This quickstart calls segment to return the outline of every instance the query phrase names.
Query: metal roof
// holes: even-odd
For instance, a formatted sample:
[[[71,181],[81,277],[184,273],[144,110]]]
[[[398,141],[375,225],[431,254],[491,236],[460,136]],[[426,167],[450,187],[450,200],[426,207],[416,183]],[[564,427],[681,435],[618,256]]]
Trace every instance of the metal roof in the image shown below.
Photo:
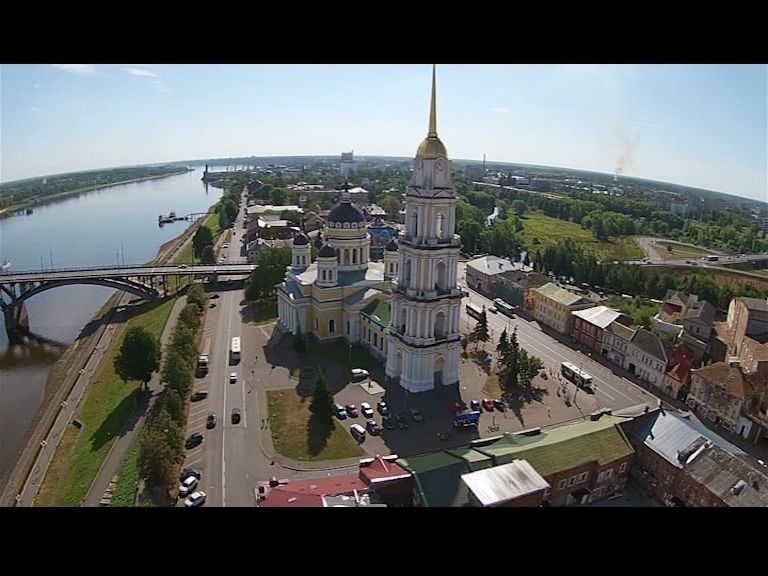
[[[612,322],[621,316],[623,314],[616,310],[603,306],[597,306],[595,307],[572,312],[572,314],[593,325],[597,326],[602,329],[604,329]]]
[[[462,475],[462,479],[472,493],[483,506],[491,506],[503,503],[516,498],[544,490],[550,487],[549,483],[525,460],[516,460],[508,464],[481,470]]]

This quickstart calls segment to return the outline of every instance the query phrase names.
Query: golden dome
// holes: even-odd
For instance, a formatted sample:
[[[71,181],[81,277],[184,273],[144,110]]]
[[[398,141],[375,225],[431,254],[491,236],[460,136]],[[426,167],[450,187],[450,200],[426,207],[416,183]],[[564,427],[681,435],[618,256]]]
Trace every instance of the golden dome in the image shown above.
[[[419,158],[425,159],[448,158],[445,146],[437,136],[431,137],[429,136],[424,139],[418,148],[416,156]]]

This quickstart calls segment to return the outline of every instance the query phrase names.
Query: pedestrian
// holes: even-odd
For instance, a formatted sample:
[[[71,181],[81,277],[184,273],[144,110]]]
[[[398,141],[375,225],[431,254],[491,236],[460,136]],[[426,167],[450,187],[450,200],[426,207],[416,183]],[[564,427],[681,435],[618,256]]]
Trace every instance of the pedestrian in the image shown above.
[[[548,418],[551,418],[551,410],[548,406],[547,411]]]

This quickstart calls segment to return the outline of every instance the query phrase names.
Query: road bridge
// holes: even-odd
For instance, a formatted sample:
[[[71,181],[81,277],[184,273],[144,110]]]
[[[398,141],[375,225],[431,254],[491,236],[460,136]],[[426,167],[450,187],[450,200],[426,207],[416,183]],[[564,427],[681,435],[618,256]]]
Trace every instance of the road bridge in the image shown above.
[[[168,277],[187,277],[191,280],[204,279],[214,282],[221,276],[240,276],[249,275],[257,266],[249,264],[188,265],[153,265],[97,267],[19,271],[0,274],[0,309],[4,312],[6,329],[9,333],[22,324],[25,316],[24,301],[42,292],[62,286],[82,284],[99,285],[131,293],[143,299],[151,300],[168,293]]]

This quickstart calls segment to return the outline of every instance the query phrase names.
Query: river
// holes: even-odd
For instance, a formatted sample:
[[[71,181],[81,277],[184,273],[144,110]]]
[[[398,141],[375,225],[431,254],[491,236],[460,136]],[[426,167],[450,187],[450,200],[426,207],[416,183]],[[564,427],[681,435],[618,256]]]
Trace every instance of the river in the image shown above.
[[[189,223],[182,221],[158,227],[157,216],[174,210],[177,215],[204,212],[220,198],[222,190],[201,183],[202,170],[196,170],[183,174],[98,189],[35,208],[33,214],[0,219],[0,261],[11,260],[13,271],[90,266],[145,263],[153,259],[161,245],[183,232]],[[4,474],[42,402],[49,370],[65,349],[33,346],[10,346],[0,313],[0,472],[0,476]],[[113,289],[97,286],[77,285],[57,288],[42,293],[26,301],[30,329],[33,333],[67,344],[74,340],[85,325],[113,293]]]

